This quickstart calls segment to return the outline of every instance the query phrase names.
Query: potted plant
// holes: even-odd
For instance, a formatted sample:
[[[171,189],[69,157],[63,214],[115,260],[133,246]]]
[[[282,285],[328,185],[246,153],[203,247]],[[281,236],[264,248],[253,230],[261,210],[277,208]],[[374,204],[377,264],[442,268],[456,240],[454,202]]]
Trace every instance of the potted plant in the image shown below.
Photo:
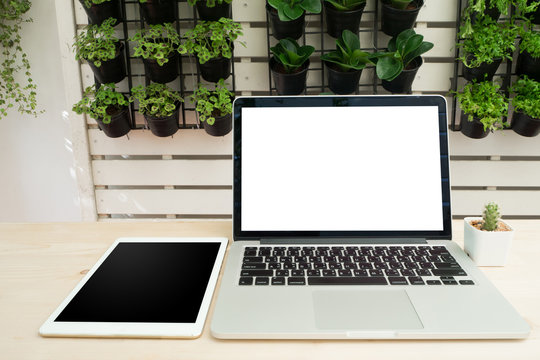
[[[89,19],[89,23],[99,25],[106,20],[111,17],[116,19],[118,23],[123,21],[122,13],[120,6],[120,0],[79,0],[83,7]]]
[[[517,30],[515,26],[509,23],[497,23],[485,16],[484,18],[472,26],[473,32],[469,35],[465,35],[463,42],[457,45],[462,48],[463,52],[459,59],[463,64],[463,75],[466,80],[473,81],[493,80],[492,79],[503,58],[510,60],[512,59],[512,53],[515,49],[514,42],[517,34]]]
[[[29,1],[21,0],[23,1],[16,1],[2,2],[0,10],[0,43],[2,60],[0,62],[0,119],[6,115],[9,108],[16,108],[19,113],[37,116],[36,86],[31,76],[31,70],[30,63],[21,43],[21,24],[32,20],[23,18],[32,5]]]
[[[424,4],[424,0],[382,0],[381,23],[382,30],[386,35],[395,36],[399,34],[404,30],[413,28],[417,17],[420,10]]]
[[[115,85],[112,83],[97,86],[93,85],[85,89],[82,99],[72,107],[77,114],[87,114],[97,122],[99,128],[108,136],[114,138],[120,137],[126,135],[131,129],[131,118],[129,108],[130,99],[126,98],[124,94],[115,91]]]
[[[461,116],[461,132],[466,136],[477,139],[486,137],[490,131],[502,129],[509,124],[502,119],[508,115],[508,99],[499,91],[500,86],[489,81],[477,83],[475,82],[466,84],[461,92],[454,93],[459,102],[462,111]]]
[[[462,21],[463,25],[462,35],[469,35],[473,33],[472,25],[483,18],[488,17],[494,21],[498,20],[501,14],[507,15],[509,7],[515,0],[475,0],[469,2],[463,13]]]
[[[200,19],[204,21],[218,21],[221,17],[227,18],[231,18],[231,6],[232,0],[188,0],[188,3],[192,6],[196,6]]]
[[[126,76],[125,64],[124,45],[114,35],[114,29],[113,27],[116,22],[115,18],[109,18],[100,25],[90,24],[75,37],[74,47],[76,60],[86,60],[90,66],[96,78],[101,84],[110,83],[117,83],[123,80]]]
[[[169,22],[164,24],[150,25],[148,29],[142,29],[136,32],[130,40],[136,42],[134,49],[134,56],[143,58],[146,74],[152,81],[159,83],[167,83],[173,81],[178,75],[178,57],[177,49],[180,44],[180,36]]]
[[[540,3],[536,0],[520,0],[522,1],[526,1],[526,6],[521,6],[521,7],[526,9],[523,11],[531,22],[536,25],[540,24]]]
[[[307,12],[317,14],[321,12],[322,8],[320,0],[267,0],[266,9],[272,31],[272,35],[279,40],[285,38],[299,39],[303,34],[305,23],[305,13]]]
[[[526,76],[522,76],[524,77],[517,80],[510,89],[515,95],[512,101],[514,109],[511,124],[512,129],[517,133],[523,136],[531,137],[536,136],[540,133],[540,82],[530,79]]]
[[[180,104],[183,100],[179,93],[173,90],[164,84],[156,83],[152,83],[147,86],[140,85],[133,87],[131,91],[132,95],[131,100],[138,100],[139,106],[139,112],[143,114],[148,126],[153,134],[159,137],[166,137],[177,133],[178,127]]]
[[[464,250],[478,266],[504,266],[507,262],[514,231],[509,225],[500,219],[500,214],[498,205],[494,203],[489,203],[485,205],[483,217],[466,217],[464,220]]]
[[[234,98],[234,94],[227,89],[223,79],[220,79],[215,86],[214,90],[209,90],[205,85],[200,84],[191,97],[192,100],[195,104],[196,110],[200,121],[205,123],[204,128],[207,133],[213,136],[223,136],[229,133],[232,128],[232,102]]]
[[[327,33],[334,38],[339,38],[345,29],[352,31],[353,33],[357,33],[358,31],[363,11],[366,5],[366,0],[324,0],[323,2],[326,22],[327,29]]]
[[[178,52],[181,54],[190,53],[195,55],[197,59],[197,65],[204,80],[211,82],[216,82],[220,79],[225,79],[229,77],[231,72],[231,61],[234,41],[243,34],[241,25],[228,18],[222,18],[218,21],[203,21],[199,23],[191,30],[185,32],[186,41],[178,47]]]
[[[328,86],[333,93],[338,94],[350,94],[357,90],[358,85],[362,70],[368,64],[372,64],[371,54],[365,52],[360,49],[360,41],[357,35],[348,30],[344,30],[340,38],[336,40],[336,50],[320,56],[327,70],[328,82]]]
[[[167,23],[171,23],[175,21],[176,9],[176,0],[139,0],[139,5],[143,16],[147,24],[152,25]]]
[[[520,54],[517,59],[516,72],[519,75],[525,75],[537,81],[540,81],[540,32],[538,31],[522,29],[521,34],[521,41],[519,47]]]
[[[314,47],[309,45],[301,46],[293,39],[281,39],[278,44],[270,49],[274,56],[270,60],[270,67],[276,88],[279,95],[297,95],[303,92],[306,86],[307,71],[310,63],[309,58],[314,51]]]
[[[412,84],[419,68],[423,62],[421,55],[433,48],[433,43],[423,41],[424,37],[420,34],[416,34],[413,29],[407,29],[389,41],[387,46],[388,52],[375,54],[376,64],[376,74],[382,81],[383,88],[393,93],[410,93],[412,90]]]

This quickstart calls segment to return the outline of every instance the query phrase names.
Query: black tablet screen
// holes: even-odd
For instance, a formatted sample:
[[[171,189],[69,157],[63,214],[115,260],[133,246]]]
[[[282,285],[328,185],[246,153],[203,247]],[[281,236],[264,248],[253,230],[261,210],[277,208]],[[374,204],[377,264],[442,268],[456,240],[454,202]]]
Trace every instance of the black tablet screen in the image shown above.
[[[219,243],[154,243],[120,242],[55,320],[65,322],[144,322],[167,323],[195,323],[201,305],[220,245]]]

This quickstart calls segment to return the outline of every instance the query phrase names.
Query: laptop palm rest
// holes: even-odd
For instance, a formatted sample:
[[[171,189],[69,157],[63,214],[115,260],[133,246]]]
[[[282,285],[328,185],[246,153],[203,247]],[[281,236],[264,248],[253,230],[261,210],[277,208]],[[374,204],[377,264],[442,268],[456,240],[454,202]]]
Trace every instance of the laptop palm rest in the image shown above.
[[[313,291],[316,328],[330,330],[388,330],[411,329],[422,329],[423,326],[405,290],[378,290],[360,291],[348,290],[338,291],[334,290],[330,291]]]

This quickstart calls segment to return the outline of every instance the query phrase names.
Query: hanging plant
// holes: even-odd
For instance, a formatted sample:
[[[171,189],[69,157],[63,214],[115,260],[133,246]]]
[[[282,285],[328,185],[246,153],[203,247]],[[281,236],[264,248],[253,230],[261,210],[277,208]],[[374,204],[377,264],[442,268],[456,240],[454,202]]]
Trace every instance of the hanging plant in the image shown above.
[[[0,0],[0,42],[1,46],[0,63],[0,118],[7,116],[7,110],[14,107],[21,113],[37,116],[36,86],[31,77],[31,69],[27,54],[22,50],[20,33],[22,23],[33,21],[29,18],[24,19],[23,16],[31,7],[31,2],[27,0]],[[25,80],[20,80],[21,75]]]

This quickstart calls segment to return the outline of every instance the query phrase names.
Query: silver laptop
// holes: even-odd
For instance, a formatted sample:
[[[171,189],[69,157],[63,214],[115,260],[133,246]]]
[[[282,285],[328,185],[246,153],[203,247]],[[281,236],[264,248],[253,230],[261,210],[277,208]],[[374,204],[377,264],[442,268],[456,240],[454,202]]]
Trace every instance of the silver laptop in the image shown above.
[[[524,338],[529,334],[529,326],[452,240],[446,102],[442,96],[308,96],[304,97],[240,97],[234,103],[234,188],[233,243],[230,249],[211,325],[212,336],[221,338],[308,339]]]

